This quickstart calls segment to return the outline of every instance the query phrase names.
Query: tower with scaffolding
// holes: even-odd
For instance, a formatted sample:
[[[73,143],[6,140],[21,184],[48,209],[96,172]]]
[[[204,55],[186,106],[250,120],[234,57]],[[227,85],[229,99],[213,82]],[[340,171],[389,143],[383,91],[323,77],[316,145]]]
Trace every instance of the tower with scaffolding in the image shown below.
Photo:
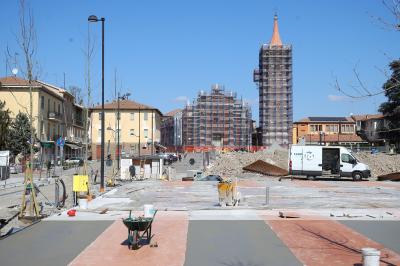
[[[213,85],[210,93],[200,91],[196,100],[191,104],[187,104],[182,113],[182,139],[185,150],[211,150],[209,149],[231,150],[248,149],[251,142],[251,109],[249,105],[242,100],[237,98],[236,93],[229,91],[225,91],[223,86],[217,84]]]
[[[273,32],[271,40],[269,44],[263,44],[260,49],[259,54],[259,68],[254,71],[254,81],[257,83],[259,91],[259,121],[262,134],[262,146],[269,146],[275,143],[281,145],[285,146],[291,143],[292,137],[293,108],[292,91],[292,46],[283,44],[280,38],[278,27],[278,19],[275,14],[274,21]]]

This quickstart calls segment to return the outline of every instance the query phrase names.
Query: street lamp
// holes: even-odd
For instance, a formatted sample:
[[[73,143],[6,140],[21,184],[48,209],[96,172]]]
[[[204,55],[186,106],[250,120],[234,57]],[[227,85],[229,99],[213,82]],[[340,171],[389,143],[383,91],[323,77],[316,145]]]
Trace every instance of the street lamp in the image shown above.
[[[117,103],[118,107],[117,108],[117,164],[118,164],[117,168],[119,171],[120,167],[120,125],[120,99],[124,100],[129,98],[128,97],[132,94],[128,93],[124,94],[125,95],[120,96],[120,94],[118,91]]]
[[[100,176],[101,180],[100,185],[100,192],[104,192],[104,159],[105,137],[105,124],[104,103],[104,26],[105,18],[103,18],[103,17],[99,19],[94,15],[90,15],[88,18],[88,22],[96,22],[101,21],[102,23],[102,106],[101,111],[102,109],[101,120],[101,167]]]

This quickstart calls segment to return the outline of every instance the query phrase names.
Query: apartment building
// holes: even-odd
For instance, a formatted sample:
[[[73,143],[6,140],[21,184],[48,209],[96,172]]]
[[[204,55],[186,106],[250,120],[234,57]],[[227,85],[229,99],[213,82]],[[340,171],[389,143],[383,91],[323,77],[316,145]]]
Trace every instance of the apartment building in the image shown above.
[[[128,99],[120,100],[118,110],[118,101],[104,104],[105,114],[105,156],[109,155],[113,158],[120,152],[120,156],[137,156],[155,154],[158,150],[158,146],[161,136],[160,130],[162,113],[156,108],[133,101]],[[90,108],[90,130],[91,154],[93,159],[99,159],[101,154],[101,114],[102,106],[98,105]],[[119,150],[117,146],[118,138],[119,133]]]
[[[293,144],[301,143],[308,144],[349,145],[365,143],[356,133],[356,122],[350,117],[308,117],[293,123]]]
[[[26,113],[29,117],[30,109],[30,88],[32,88],[32,104],[33,126],[35,130],[37,140],[40,141],[41,148],[42,161],[59,159],[60,151],[55,144],[57,139],[61,137],[65,139],[64,157],[82,155],[82,151],[83,137],[85,133],[84,126],[85,117],[82,106],[77,105],[74,98],[69,92],[62,88],[40,81],[32,81],[31,85],[27,80],[14,76],[0,78],[0,100],[5,101],[6,107],[11,111],[11,115],[14,119],[19,112]]]
[[[162,117],[161,126],[161,144],[171,151],[176,151],[181,149],[182,143],[182,109],[176,109],[167,113]]]
[[[385,145],[386,141],[380,133],[386,129],[388,122],[382,114],[367,114],[365,115],[352,115],[351,118],[355,121],[356,125],[356,133],[363,139],[374,145],[381,146]]]

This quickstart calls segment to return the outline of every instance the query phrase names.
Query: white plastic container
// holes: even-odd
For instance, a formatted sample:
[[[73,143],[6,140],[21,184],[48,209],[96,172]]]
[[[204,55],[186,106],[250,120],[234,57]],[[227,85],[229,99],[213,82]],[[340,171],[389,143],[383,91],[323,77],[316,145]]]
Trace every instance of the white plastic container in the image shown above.
[[[144,207],[144,217],[148,218],[152,218],[154,214],[154,206],[151,204],[145,204]]]
[[[86,199],[82,199],[78,198],[78,204],[81,210],[82,209],[87,209],[88,207],[88,200]]]
[[[363,266],[379,266],[380,258],[380,251],[374,248],[363,248],[361,249],[362,253],[362,256]]]

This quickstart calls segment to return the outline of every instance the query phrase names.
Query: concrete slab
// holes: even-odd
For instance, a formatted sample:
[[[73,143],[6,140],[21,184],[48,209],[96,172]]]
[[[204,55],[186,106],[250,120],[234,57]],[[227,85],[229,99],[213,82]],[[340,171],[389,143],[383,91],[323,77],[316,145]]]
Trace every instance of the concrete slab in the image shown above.
[[[188,244],[186,255],[185,266],[222,265],[247,265],[251,266],[272,265],[302,265],[284,244],[280,241],[272,230],[266,226],[263,221],[256,221],[189,221]]]
[[[360,233],[375,241],[380,243],[396,252],[400,254],[400,221],[342,221],[340,222]]]
[[[1,265],[14,266],[27,265],[34,266],[53,265],[51,266],[66,265],[71,261],[113,222],[106,221],[78,222],[73,223],[67,222],[43,221],[0,241],[0,251]]]

